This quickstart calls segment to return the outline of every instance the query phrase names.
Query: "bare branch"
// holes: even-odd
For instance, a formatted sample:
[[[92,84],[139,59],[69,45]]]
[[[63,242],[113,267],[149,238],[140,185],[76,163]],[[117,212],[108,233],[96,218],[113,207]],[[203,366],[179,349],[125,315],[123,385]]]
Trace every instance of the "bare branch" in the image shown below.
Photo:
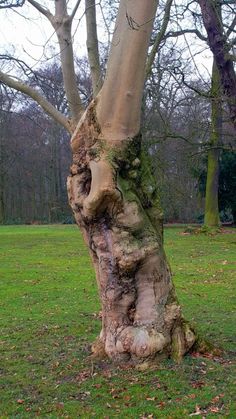
[[[77,85],[76,75],[75,71],[74,60],[71,31],[71,26],[72,22],[70,17],[67,12],[67,4],[66,0],[57,0],[55,3],[55,16],[53,19],[52,24],[56,32],[58,39],[60,49],[60,53],[63,77],[65,90],[69,106],[71,111],[73,122],[75,124],[79,121],[83,108]]]
[[[211,94],[198,89],[199,88],[197,88],[193,86],[188,84],[185,80],[185,76],[183,72],[179,69],[178,70],[178,74],[180,74],[182,79],[182,83],[191,90],[198,94],[199,96],[204,97],[211,100],[212,96]]]
[[[232,34],[230,33],[234,32],[236,24],[236,14],[233,20],[228,28],[227,33],[226,31],[226,36],[227,38]]]
[[[49,102],[34,89],[22,82],[14,79],[6,74],[0,71],[0,81],[10,87],[25,94],[30,97],[40,105],[45,112],[68,131],[71,133],[73,131],[69,120],[60,112]]]
[[[81,2],[81,0],[77,0],[77,1],[72,12],[70,16],[71,21],[72,21],[76,13]]]
[[[150,54],[147,61],[146,68],[146,79],[150,75],[151,69],[152,66],[157,52],[164,37],[169,21],[170,15],[170,11],[173,0],[167,0],[165,7],[165,10],[161,28],[156,38],[154,43]]]
[[[102,77],[100,65],[99,54],[98,43],[97,32],[96,15],[96,11],[95,0],[86,0],[85,3],[86,10],[85,11],[86,15],[87,37],[87,47],[89,63],[91,71],[93,94],[94,98],[98,93],[102,86]]]
[[[28,2],[42,14],[49,19],[49,20],[52,24],[53,16],[49,10],[41,5],[41,4],[34,0],[28,0]]]
[[[164,37],[164,39],[166,39],[172,37],[177,37],[188,33],[193,34],[194,34],[201,40],[206,42],[207,40],[207,38],[201,34],[201,32],[197,29],[181,29],[183,30],[175,31],[171,31],[167,33]]]

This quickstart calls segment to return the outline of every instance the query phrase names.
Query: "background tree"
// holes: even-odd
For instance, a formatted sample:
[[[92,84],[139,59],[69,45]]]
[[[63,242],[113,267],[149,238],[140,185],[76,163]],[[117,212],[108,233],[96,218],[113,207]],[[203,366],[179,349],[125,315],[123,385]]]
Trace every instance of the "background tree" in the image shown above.
[[[236,193],[235,195],[236,187],[236,152],[224,151],[222,154],[220,161],[219,189],[219,204],[220,210],[226,213],[230,210],[234,224],[236,224]]]
[[[231,6],[235,4],[230,2],[225,2],[226,7],[230,7],[231,11],[230,15],[232,18],[224,34],[221,16],[221,12],[219,6],[225,4],[214,0],[199,0],[199,2],[201,9],[204,25],[207,32],[209,45],[214,56],[215,62],[219,73],[224,94],[226,95],[230,114],[230,117],[234,127],[236,130],[236,76],[233,63],[235,56],[230,54],[232,47],[235,43],[235,38],[233,42],[226,40],[230,35],[235,32],[236,19],[235,18],[235,10]]]

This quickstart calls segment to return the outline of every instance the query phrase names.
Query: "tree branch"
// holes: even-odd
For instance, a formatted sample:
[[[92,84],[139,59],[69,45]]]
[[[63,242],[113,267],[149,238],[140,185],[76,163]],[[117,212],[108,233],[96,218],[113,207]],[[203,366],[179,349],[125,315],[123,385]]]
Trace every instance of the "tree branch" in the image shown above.
[[[63,77],[64,84],[66,95],[72,116],[74,126],[76,125],[81,115],[83,108],[77,86],[72,45],[71,28],[72,20],[79,5],[79,0],[77,2],[71,16],[68,15],[67,10],[67,4],[66,0],[55,0],[55,17],[49,10],[45,8],[35,0],[29,0],[27,1],[41,13],[48,18],[56,33],[58,40],[60,49],[60,53]]]
[[[99,54],[98,43],[97,32],[96,15],[96,11],[95,0],[85,0],[85,6],[86,8],[85,12],[86,16],[87,36],[87,47],[89,63],[91,71],[93,94],[94,98],[98,93],[102,86],[102,78],[100,65]]]
[[[228,38],[234,30],[236,25],[236,15],[228,28],[227,32],[226,33],[226,37]]]
[[[81,2],[81,0],[77,0],[76,5],[75,3],[74,9],[73,9],[71,14],[70,17],[71,21],[72,21],[76,13]]]
[[[157,52],[164,37],[169,21],[170,15],[170,11],[173,0],[167,0],[165,7],[165,10],[161,28],[156,38],[154,43],[150,54],[147,61],[146,68],[146,79],[149,77],[154,60]]]
[[[167,33],[164,37],[164,39],[166,39],[170,37],[177,37],[183,35],[187,33],[195,34],[197,37],[203,41],[207,42],[207,38],[203,36],[199,30],[197,29],[181,29],[183,30],[175,31],[171,31]]]
[[[72,20],[71,19],[67,12],[67,4],[66,0],[57,0],[55,3],[55,15],[53,19],[52,24],[56,32],[58,39],[59,44],[64,86],[68,102],[71,112],[74,125],[77,124],[84,109],[81,100],[78,89],[77,84],[74,62],[74,57],[72,44],[71,29]]]
[[[197,88],[193,86],[188,84],[185,80],[185,76],[183,72],[181,71],[179,71],[179,75],[180,74],[182,79],[182,83],[191,90],[193,91],[202,97],[204,97],[211,100],[212,96],[211,94],[198,89]]]
[[[27,0],[28,2],[42,14],[46,17],[47,17],[50,22],[52,23],[53,17],[53,16],[49,10],[50,9],[48,9],[44,7],[36,1],[34,0]]]
[[[22,82],[14,79],[6,74],[0,71],[0,81],[10,87],[25,94],[30,97],[40,105],[45,112],[68,131],[71,133],[73,132],[69,119],[68,119],[60,112],[49,102],[34,89]]]

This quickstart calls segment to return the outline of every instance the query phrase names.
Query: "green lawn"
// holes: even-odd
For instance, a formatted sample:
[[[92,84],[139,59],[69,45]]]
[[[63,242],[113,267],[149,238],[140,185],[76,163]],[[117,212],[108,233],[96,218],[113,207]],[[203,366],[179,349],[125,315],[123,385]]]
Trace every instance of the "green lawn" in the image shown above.
[[[149,372],[115,367],[108,362],[93,363],[88,359],[89,345],[99,333],[100,323],[98,318],[99,306],[96,283],[90,261],[79,232],[75,226],[5,226],[0,228],[0,418],[79,418],[189,418],[194,412],[199,417],[236,418],[235,397],[236,393],[235,348],[236,317],[235,313],[236,233],[208,237],[203,235],[183,236],[181,228],[168,228],[165,232],[165,246],[172,268],[178,295],[186,318],[196,325],[197,330],[215,345],[224,348],[223,356],[202,357],[197,354],[186,357],[181,365],[176,365],[171,361],[166,361],[157,369]]]

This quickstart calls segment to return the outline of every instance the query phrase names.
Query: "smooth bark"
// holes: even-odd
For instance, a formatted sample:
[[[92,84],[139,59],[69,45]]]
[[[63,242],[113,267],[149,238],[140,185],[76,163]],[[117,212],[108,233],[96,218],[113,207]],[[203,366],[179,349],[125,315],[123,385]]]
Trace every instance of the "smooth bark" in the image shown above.
[[[91,73],[92,84],[93,92],[93,97],[95,97],[101,89],[103,83],[102,78],[102,74],[100,65],[99,54],[98,41],[97,32],[96,13],[96,9],[95,0],[85,0],[85,6],[87,33],[87,49],[89,62]]]
[[[71,31],[72,22],[80,2],[81,1],[77,1],[71,15],[68,15],[67,8],[67,0],[55,0],[55,16],[47,9],[34,0],[29,0],[27,1],[49,20],[55,30],[59,42],[61,63],[63,76],[64,86],[71,114],[73,129],[80,118],[83,108],[77,85],[74,62],[74,58]]]

